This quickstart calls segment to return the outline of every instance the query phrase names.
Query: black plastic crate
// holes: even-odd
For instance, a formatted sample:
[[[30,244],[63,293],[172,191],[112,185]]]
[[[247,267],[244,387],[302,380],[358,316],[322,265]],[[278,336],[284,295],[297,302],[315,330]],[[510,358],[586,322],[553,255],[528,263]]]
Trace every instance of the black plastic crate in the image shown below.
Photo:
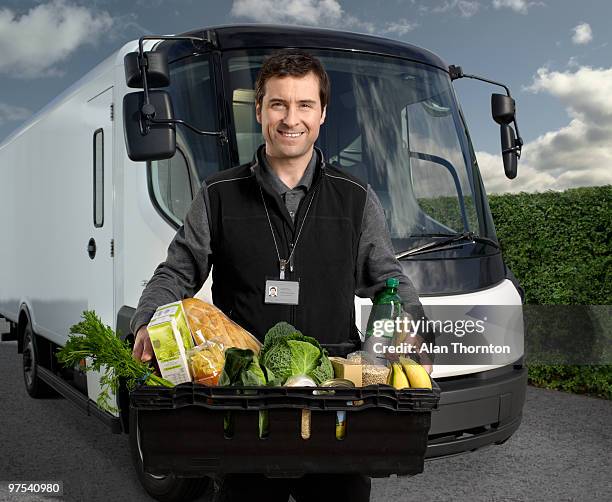
[[[385,385],[375,385],[362,388],[328,388],[296,387],[208,387],[187,383],[172,388],[140,387],[131,392],[131,405],[137,416],[139,442],[145,470],[153,474],[165,474],[172,472],[179,476],[211,476],[232,473],[259,473],[277,477],[294,477],[309,473],[360,473],[376,477],[384,477],[392,474],[411,475],[422,472],[432,412],[438,406],[440,388],[433,382],[434,389],[409,389],[397,390]],[[336,439],[336,410],[346,410],[346,434],[343,440]],[[303,439],[301,435],[301,419],[303,409],[311,410],[310,439]],[[259,438],[259,410],[268,410],[269,431],[266,438]],[[227,437],[224,431],[224,420],[231,412],[233,436]],[[325,393],[315,395],[313,391]]]

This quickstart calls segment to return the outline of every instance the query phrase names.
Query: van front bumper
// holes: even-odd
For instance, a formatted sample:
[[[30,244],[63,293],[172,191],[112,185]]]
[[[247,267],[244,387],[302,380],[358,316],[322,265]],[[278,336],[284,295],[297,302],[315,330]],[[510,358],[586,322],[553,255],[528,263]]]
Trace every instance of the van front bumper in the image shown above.
[[[518,428],[521,421],[527,382],[527,369],[520,360],[513,364],[492,370],[468,375],[436,379],[441,389],[439,410],[432,412],[428,446],[426,453],[426,459],[453,455],[477,449],[488,445],[504,443]]]

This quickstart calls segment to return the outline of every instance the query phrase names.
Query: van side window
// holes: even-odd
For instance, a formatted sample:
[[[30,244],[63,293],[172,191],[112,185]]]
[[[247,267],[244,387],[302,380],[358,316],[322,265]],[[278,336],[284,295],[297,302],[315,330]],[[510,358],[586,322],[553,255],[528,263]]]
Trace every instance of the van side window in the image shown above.
[[[455,119],[452,112],[450,91],[406,105],[401,111],[402,129],[402,141],[410,156],[410,171],[413,190],[422,211],[450,232],[457,232],[478,229],[478,220],[468,173],[456,130]]]
[[[104,136],[103,129],[99,129],[94,132],[93,143],[93,219],[95,227],[102,227],[104,222]]]
[[[175,154],[172,158],[153,162],[151,167],[153,191],[156,199],[164,212],[168,215],[179,225],[183,222],[191,203],[193,195],[192,177],[190,176],[188,164],[184,154],[178,147]]]
[[[176,129],[177,151],[171,159],[150,162],[148,174],[151,197],[166,221],[177,227],[181,225],[194,197],[205,179],[220,169],[222,162],[220,161],[221,143],[216,137],[199,135],[187,128],[179,125]],[[218,120],[217,101],[209,57],[205,55],[198,55],[169,62],[170,84],[165,90],[171,95],[175,118],[179,118],[201,130],[208,131],[217,131],[219,127]]]

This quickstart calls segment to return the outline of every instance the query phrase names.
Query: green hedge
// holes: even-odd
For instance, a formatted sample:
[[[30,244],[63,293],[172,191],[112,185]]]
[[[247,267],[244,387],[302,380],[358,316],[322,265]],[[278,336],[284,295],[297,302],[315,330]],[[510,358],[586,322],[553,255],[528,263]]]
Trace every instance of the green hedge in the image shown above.
[[[589,366],[583,365],[554,365],[534,364],[528,366],[528,371],[529,383],[541,387],[577,393],[592,395],[608,399],[612,399],[612,365],[593,365]]]
[[[564,192],[526,193],[489,196],[489,201],[505,260],[520,281],[526,292],[525,302],[531,304],[570,304],[597,305],[612,304],[612,253],[610,248],[612,240],[612,185],[600,187],[570,189]]]
[[[527,304],[538,305],[612,305],[612,184],[601,187],[578,188],[560,192],[530,193],[495,195],[488,197],[505,260],[525,290]],[[593,394],[612,399],[612,365],[565,365],[529,364],[529,381],[536,385],[569,391]],[[546,324],[545,318],[541,323]]]

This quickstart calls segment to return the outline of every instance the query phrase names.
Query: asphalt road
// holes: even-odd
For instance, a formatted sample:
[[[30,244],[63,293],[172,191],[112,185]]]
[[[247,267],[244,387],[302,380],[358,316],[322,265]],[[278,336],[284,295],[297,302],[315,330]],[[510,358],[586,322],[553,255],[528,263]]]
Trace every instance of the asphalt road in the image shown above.
[[[424,473],[415,477],[378,479],[373,481],[372,501],[511,501],[612,501],[611,453],[612,449],[612,402],[529,387],[523,421],[519,430],[506,444],[446,459],[426,462]],[[0,350],[0,481],[37,481],[62,480],[64,492],[63,500],[78,501],[151,500],[141,488],[132,468],[129,456],[127,436],[113,434],[97,419],[85,415],[67,400],[61,398],[38,400],[30,399],[24,388],[21,370],[21,358],[16,351],[16,342],[1,342]],[[36,500],[21,495],[3,500]]]

